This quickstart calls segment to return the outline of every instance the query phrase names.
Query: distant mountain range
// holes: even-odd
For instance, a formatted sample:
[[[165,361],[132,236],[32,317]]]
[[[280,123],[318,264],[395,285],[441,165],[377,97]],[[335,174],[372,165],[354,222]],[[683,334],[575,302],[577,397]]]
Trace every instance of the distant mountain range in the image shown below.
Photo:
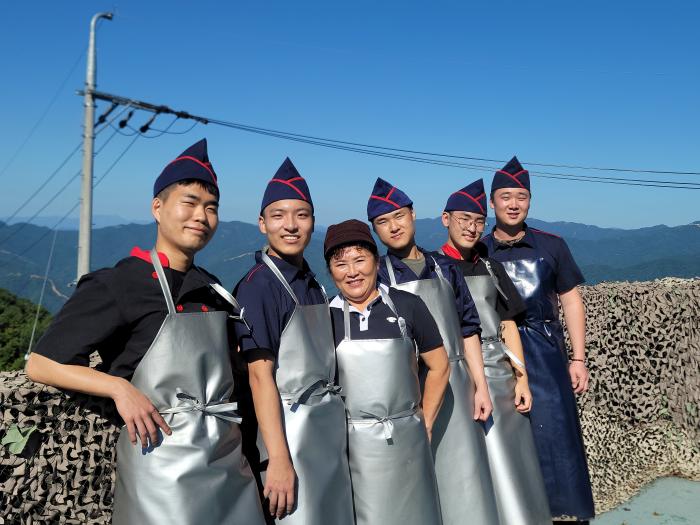
[[[630,230],[606,228],[567,222],[548,222],[530,219],[528,225],[565,237],[589,284],[614,280],[647,280],[667,276],[700,277],[700,222],[676,227],[659,226]],[[0,286],[22,297],[38,301],[54,233],[46,227],[29,224],[7,224],[0,222]],[[214,239],[197,258],[197,263],[217,275],[227,288],[231,288],[253,264],[253,255],[265,242],[256,225],[233,221],[221,223]],[[155,240],[155,226],[151,224],[129,224],[98,228],[93,231],[92,268],[108,267],[127,256],[133,246],[150,247]],[[72,293],[76,270],[77,230],[57,231],[56,243],[43,303],[51,311],[56,311]],[[418,219],[417,224],[417,243],[427,249],[437,249],[445,242],[446,232],[439,219]],[[307,250],[307,259],[321,281],[329,290],[333,288],[322,257],[324,227],[318,227]]]

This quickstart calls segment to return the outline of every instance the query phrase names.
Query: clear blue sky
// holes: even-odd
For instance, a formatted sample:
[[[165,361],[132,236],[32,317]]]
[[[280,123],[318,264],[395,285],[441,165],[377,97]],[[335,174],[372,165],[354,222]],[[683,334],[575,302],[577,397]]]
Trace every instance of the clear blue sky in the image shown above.
[[[692,1],[478,2],[355,1],[349,2],[81,1],[63,2],[3,2],[0,11],[0,64],[3,74],[0,103],[0,170],[26,136],[87,44],[89,18],[99,10],[117,10],[114,21],[101,23],[98,35],[98,89],[213,117],[320,136],[415,149],[506,159],[516,153],[527,167],[527,161],[699,171],[700,115],[700,41],[697,30],[700,8]],[[140,139],[95,192],[95,213],[138,219],[147,218],[153,180],[168,161],[203,135],[209,139],[210,156],[222,184],[222,218],[255,222],[264,186],[287,154],[310,184],[321,225],[352,217],[364,218],[367,196],[377,175],[390,180],[412,196],[419,217],[438,216],[448,195],[481,175],[490,184],[491,174],[377,158],[289,142],[212,126],[198,126],[187,135],[166,135],[153,140]],[[566,220],[606,226],[637,227],[662,223],[673,225],[700,220],[697,203],[700,192],[581,183],[533,178],[533,216],[547,220]],[[83,86],[84,57],[35,134],[1,180],[0,216],[7,216],[31,193],[81,139],[82,101],[73,91]],[[33,214],[80,166],[79,154],[21,215]],[[117,135],[96,159],[95,173],[98,178],[130,140]],[[77,200],[77,181],[42,214],[61,215]],[[700,175],[670,179],[700,182]],[[153,126],[164,127],[170,120],[163,116]],[[190,124],[177,122],[171,130],[186,129]],[[142,124],[148,116],[139,114],[132,123]]]

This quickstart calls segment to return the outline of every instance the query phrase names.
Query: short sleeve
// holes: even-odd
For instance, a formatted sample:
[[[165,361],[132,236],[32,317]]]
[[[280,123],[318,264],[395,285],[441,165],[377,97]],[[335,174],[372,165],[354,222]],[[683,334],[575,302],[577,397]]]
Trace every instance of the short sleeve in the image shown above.
[[[556,259],[557,270],[556,281],[557,293],[562,294],[571,290],[586,281],[583,274],[574,260],[569,248],[565,241],[561,238],[557,251],[555,255]]]
[[[237,340],[240,352],[248,352],[254,350],[266,350],[276,355],[279,347],[283,326],[280,318],[279,301],[275,300],[276,295],[273,290],[269,288],[262,290],[259,282],[243,279],[234,290],[234,294],[242,309],[245,322],[235,322]]]
[[[426,305],[421,298],[415,295],[406,293],[396,300],[405,305],[406,319],[411,328],[412,336],[420,353],[430,351],[443,345],[443,341],[436,323],[432,315]]]
[[[452,264],[449,266],[450,276],[450,280],[455,292],[457,310],[460,318],[463,337],[468,337],[472,335],[481,333],[480,322],[475,304],[463,276],[462,270]]]
[[[90,273],[81,278],[74,293],[55,317],[33,351],[62,364],[89,366],[90,355],[117,334],[125,324],[119,311],[117,303],[108,286],[102,282],[97,273]]]

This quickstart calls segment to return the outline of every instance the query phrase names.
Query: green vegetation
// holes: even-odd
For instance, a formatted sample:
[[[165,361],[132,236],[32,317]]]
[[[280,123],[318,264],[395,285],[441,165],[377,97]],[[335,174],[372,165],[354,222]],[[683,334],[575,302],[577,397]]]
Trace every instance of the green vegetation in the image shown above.
[[[0,371],[21,370],[24,365],[24,356],[28,346],[36,313],[36,305],[25,299],[21,299],[4,289],[0,289]],[[41,308],[35,338],[35,343],[47,327],[51,318],[50,313],[45,308]]]

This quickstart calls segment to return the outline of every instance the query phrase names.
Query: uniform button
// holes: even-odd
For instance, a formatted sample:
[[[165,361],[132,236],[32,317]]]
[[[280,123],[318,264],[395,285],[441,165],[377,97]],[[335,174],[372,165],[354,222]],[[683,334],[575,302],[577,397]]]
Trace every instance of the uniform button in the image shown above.
[[[184,309],[183,305],[179,304],[176,306],[176,310],[179,312],[182,312]]]
[[[361,316],[360,319],[361,321],[365,321],[365,317],[363,316]]]
[[[152,278],[154,279],[158,279],[158,275],[156,271],[152,272]]]
[[[209,310],[209,308],[205,305],[203,305],[202,304],[201,309],[204,312],[208,312]]]

